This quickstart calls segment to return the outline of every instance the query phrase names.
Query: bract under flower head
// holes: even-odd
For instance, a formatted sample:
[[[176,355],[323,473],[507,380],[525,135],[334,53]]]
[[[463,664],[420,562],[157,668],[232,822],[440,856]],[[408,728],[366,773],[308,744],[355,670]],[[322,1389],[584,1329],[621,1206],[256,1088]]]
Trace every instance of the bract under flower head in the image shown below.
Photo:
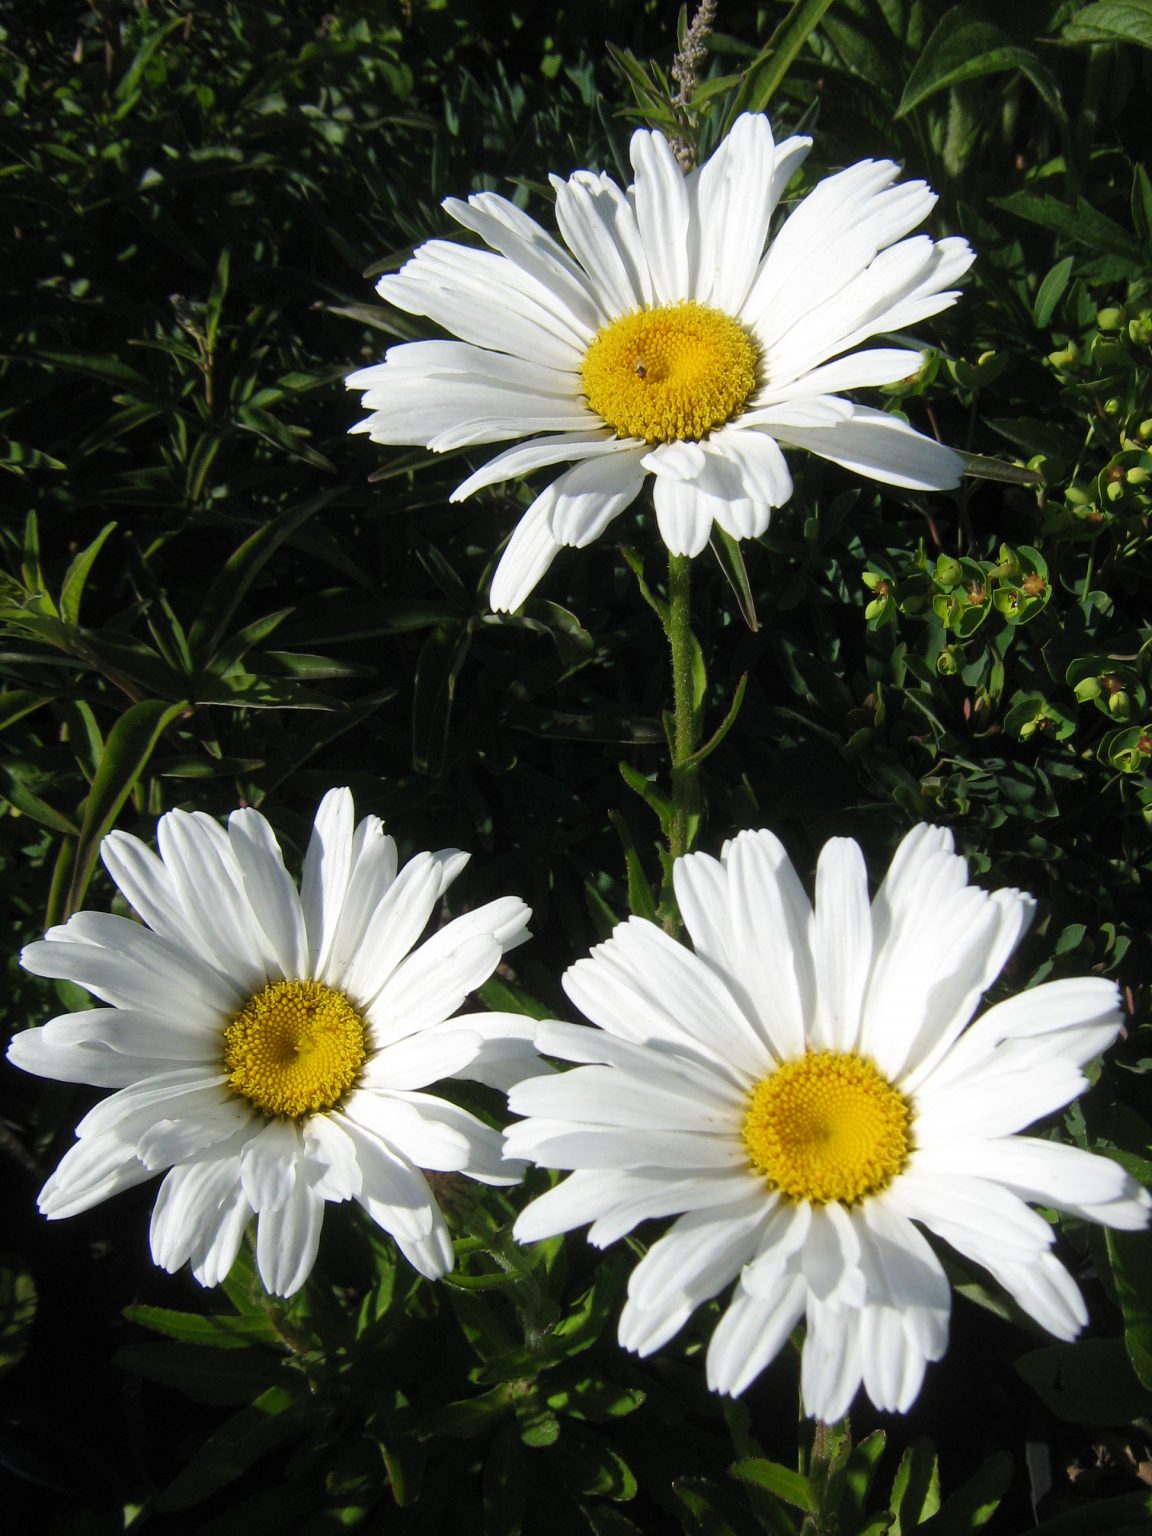
[[[662,134],[638,130],[630,147],[636,181],[624,191],[609,176],[584,170],[553,182],[561,243],[515,205],[491,192],[444,203],[449,214],[492,248],[484,251],[441,240],[430,241],[377,289],[392,305],[430,319],[458,338],[393,346],[384,361],[350,376],[369,414],[355,429],[382,443],[420,445],[441,451],[528,438],[489,461],[457,487],[453,500],[544,467],[569,464],[525,512],[495,572],[490,600],[496,610],[513,610],[527,598],[563,546],[587,546],[632,502],[650,474],[660,535],[675,554],[700,554],[715,523],[735,538],[756,537],[793,491],[781,444],[806,449],[875,480],[920,490],[956,486],[963,461],[895,416],[850,403],[838,391],[897,382],[920,369],[920,353],[902,346],[855,350],[871,336],[905,329],[955,302],[953,284],[974,258],[964,239],[904,238],[930,213],[936,198],[922,181],[896,185],[897,165],[865,160],[821,181],[767,240],[783,191],[811,146],[803,136],[776,144],[765,116],[744,115],[706,164],[685,177]]]
[[[257,1265],[269,1291],[289,1296],[303,1284],[316,1258],[325,1202],[356,1199],[423,1275],[437,1278],[452,1266],[454,1249],[423,1169],[456,1172],[492,1184],[516,1183],[520,1172],[501,1158],[500,1135],[451,1101],[420,1090],[445,1078],[465,1077],[504,1088],[539,1065],[530,1043],[531,1021],[499,1012],[451,1016],[524,934],[530,912],[518,898],[503,897],[449,922],[419,946],[419,935],[468,856],[455,850],[419,854],[399,869],[396,846],[373,815],[355,825],[352,796],[343,788],[326,794],[317,814],[298,891],[267,820],[253,809],[236,811],[225,830],[209,816],[172,811],[158,823],[159,857],[133,836],[114,831],[101,847],[104,864],[142,921],[81,911],[22,953],[27,970],[81,985],[110,1006],[61,1016],[15,1037],[7,1053],[14,1063],[39,1075],[117,1089],[79,1122],[78,1139],[40,1193],[40,1209],[51,1218],[73,1215],[166,1169],[150,1224],[153,1257],[169,1271],[189,1260],[200,1283],[214,1285],[227,1275],[250,1217],[257,1217]]]
[[[676,862],[675,889],[694,953],[643,919],[631,919],[564,976],[569,997],[599,1028],[546,1021],[537,1030],[538,1049],[578,1066],[561,1074],[523,1081],[509,1094],[512,1109],[529,1117],[508,1130],[507,1153],[571,1175],[521,1213],[514,1233],[529,1242],[591,1222],[590,1240],[606,1245],[652,1217],[678,1216],[633,1272],[618,1330],[622,1345],[647,1355],[668,1341],[702,1302],[737,1282],[706,1354],[709,1384],[718,1392],[740,1394],[774,1358],[800,1319],[807,1319],[801,1384],[807,1412],[830,1421],[844,1415],[861,1383],[879,1409],[906,1410],[918,1394],[926,1366],[947,1348],[949,1282],[921,1226],[988,1270],[1027,1313],[1060,1338],[1073,1338],[1087,1319],[1080,1291],[1051,1251],[1055,1233],[1028,1200],[1122,1229],[1145,1226],[1151,1201],[1116,1163],[1073,1147],[1017,1133],[1065,1104],[1087,1084],[1081,1067],[1112,1041],[1121,1023],[1116,986],[1096,977],[1045,983],[971,1018],[1026,926],[1034,903],[1019,891],[974,889],[946,831],[922,825],[906,836],[871,904],[861,850],[848,839],[831,840],[820,855],[813,909],[779,842],[767,831],[741,833],[718,859],[696,853]]]

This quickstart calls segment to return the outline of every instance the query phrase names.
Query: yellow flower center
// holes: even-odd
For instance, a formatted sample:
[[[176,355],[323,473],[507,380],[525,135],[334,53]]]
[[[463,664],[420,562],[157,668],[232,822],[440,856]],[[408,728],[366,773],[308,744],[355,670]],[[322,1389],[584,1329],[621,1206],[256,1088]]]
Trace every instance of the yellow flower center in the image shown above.
[[[297,1119],[334,1107],[354,1084],[367,1055],[363,1020],[344,994],[313,980],[274,981],[253,996],[224,1031],[223,1063],[233,1090],[266,1115]]]
[[[912,1147],[911,1131],[912,1111],[909,1101],[882,1077],[872,1062],[853,1054],[821,1050],[783,1064],[755,1086],[741,1130],[751,1165],[789,1200],[821,1204],[834,1201],[849,1205],[884,1189],[904,1167]]]
[[[719,310],[688,301],[625,315],[602,328],[588,347],[580,372],[589,406],[621,437],[641,438],[650,443],[700,439],[740,413],[756,386],[757,353],[749,336],[738,322]]]

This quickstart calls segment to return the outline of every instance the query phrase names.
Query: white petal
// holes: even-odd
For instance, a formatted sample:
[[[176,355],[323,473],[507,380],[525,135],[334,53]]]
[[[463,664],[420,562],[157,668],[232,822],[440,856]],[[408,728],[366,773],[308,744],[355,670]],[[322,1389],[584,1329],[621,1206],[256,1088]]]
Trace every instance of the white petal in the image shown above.
[[[556,195],[556,218],[564,239],[588,275],[608,318],[613,318],[652,304],[654,289],[633,206],[610,177],[579,170],[566,182],[554,176],[549,179]]]
[[[748,1155],[737,1137],[721,1138],[711,1134],[672,1131],[644,1132],[609,1126],[588,1126],[582,1123],[536,1117],[511,1126],[505,1134],[506,1155],[558,1169],[595,1168],[659,1168],[696,1171],[717,1168],[746,1168]]]
[[[236,1012],[249,995],[230,979],[218,973],[190,952],[129,920],[102,913],[76,913],[65,926],[51,929],[46,939],[26,945],[20,957],[24,968],[39,976],[73,981],[114,1007],[168,1017],[213,1029]]]
[[[763,1074],[764,1052],[753,1027],[724,982],[699,959],[653,924],[635,917],[616,927],[611,938],[566,972],[562,983],[572,1001],[595,1022],[626,1039],[639,1042],[663,1040],[677,1048],[678,1054],[714,1063],[727,1076],[745,1084]]]
[[[157,828],[158,847],[171,876],[173,887],[185,916],[187,934],[200,954],[246,993],[255,991],[270,977],[279,975],[275,952],[256,919],[243,888],[243,878],[220,824],[208,816],[173,810],[160,819]]]
[[[365,927],[357,949],[348,954],[341,985],[362,1006],[369,1007],[400,962],[409,952],[426,926],[440,894],[440,872],[431,854],[421,852],[407,863],[378,902]],[[344,952],[344,926],[342,922],[339,948],[334,950],[330,968],[334,970]]]
[[[658,474],[655,479],[653,494],[659,532],[670,553],[696,558],[708,544],[713,521],[713,513],[707,499],[694,484],[674,479],[669,475]]]
[[[1014,1298],[1020,1307],[1056,1337],[1066,1340],[1075,1338],[1088,1321],[1088,1313],[1079,1289],[1066,1269],[1053,1255],[1047,1253],[1030,1262],[1000,1260],[993,1262],[983,1261],[991,1273]]]
[[[155,1263],[172,1274],[191,1259],[197,1278],[205,1285],[214,1285],[225,1277],[233,1264],[251,1211],[240,1185],[238,1148],[233,1145],[171,1170],[161,1184],[151,1218],[149,1243]]]
[[[741,1116],[725,1096],[689,1095],[681,1084],[659,1080],[658,1071],[647,1080],[634,1077],[613,1067],[589,1066],[562,1073],[527,1080],[516,1087],[514,1107],[515,1113],[638,1130],[689,1130],[722,1135],[737,1135]]]
[[[837,394],[843,390],[898,383],[919,372],[923,359],[923,353],[906,348],[881,348],[856,352],[783,383],[772,383],[756,394],[755,401],[756,406],[798,399],[811,395]]]
[[[962,1173],[1000,1183],[1025,1200],[1062,1209],[1102,1206],[1123,1200],[1136,1199],[1139,1188],[1122,1167],[1111,1160],[1065,1144],[1029,1137],[1013,1136],[988,1140],[970,1138],[922,1148],[917,1154],[917,1168],[927,1172]]]
[[[56,1080],[116,1088],[128,1086],[171,1065],[176,1068],[191,1066],[210,1068],[219,1060],[219,1040],[214,1032],[181,1026],[174,1020],[154,1020],[149,1014],[109,1008],[98,1008],[56,1017],[43,1026],[25,1030],[11,1039],[7,1058],[23,1070]]]
[[[664,134],[658,131],[639,130],[631,137],[630,156],[636,173],[635,196],[636,220],[649,269],[652,275],[655,302],[662,305],[691,298],[689,243],[692,238],[689,211],[689,200],[683,173]]]
[[[867,873],[859,846],[851,839],[832,839],[825,844],[818,862],[812,944],[817,990],[817,1007],[813,1029],[813,1044],[845,1052],[855,1048],[859,1040],[863,1001],[872,961],[872,922],[868,896]]]
[[[312,975],[325,975],[328,956],[346,896],[352,865],[352,845],[354,821],[354,806],[351,792],[346,788],[333,788],[326,793],[319,806],[305,857],[301,885],[301,901],[307,933]]]
[[[255,810],[242,808],[229,817],[230,839],[251,908],[262,928],[281,974],[286,977],[297,978],[309,975],[308,944],[299,894],[295,884],[284,865],[282,852],[269,823]]]
[[[961,1252],[986,1265],[990,1260],[1027,1263],[1040,1257],[1052,1243],[1053,1231],[1041,1217],[1008,1190],[988,1180],[960,1174],[919,1173],[914,1156],[912,1166],[887,1191],[884,1198],[889,1208],[920,1222]]]
[[[593,331],[588,323],[586,295],[578,296],[576,313],[567,304],[569,290],[548,285],[503,256],[436,239],[420,247],[398,275],[381,278],[376,289],[382,298],[407,312],[427,316],[469,344],[560,368],[577,368]]]
[[[454,198],[445,199],[442,206],[457,222],[479,234],[487,243],[561,300],[565,309],[591,333],[601,326],[603,317],[593,286],[579,266],[538,223],[508,200],[492,192],[484,192],[471,196],[465,204]]]
[[[552,532],[552,511],[557,496],[551,485],[541,493],[523,515],[501,557],[492,578],[489,601],[494,612],[513,612],[524,603],[549,569],[561,547]]]
[[[456,1074],[460,1068],[473,1060],[480,1049],[481,1038],[477,1033],[463,1029],[444,1027],[426,1029],[383,1047],[366,1065],[361,1077],[362,1084],[373,1089],[417,1089]]]
[[[706,164],[689,181],[698,249],[691,295],[701,304],[713,306],[730,315],[739,315],[762,255],[770,221],[779,193],[772,195],[776,153],[768,118],[761,114],[742,114]]]

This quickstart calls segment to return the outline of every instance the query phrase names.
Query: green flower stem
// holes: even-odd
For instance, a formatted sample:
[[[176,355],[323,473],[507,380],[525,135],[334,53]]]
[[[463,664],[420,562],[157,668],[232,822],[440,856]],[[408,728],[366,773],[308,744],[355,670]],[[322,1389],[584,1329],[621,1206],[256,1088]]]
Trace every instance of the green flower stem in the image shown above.
[[[696,748],[696,730],[693,691],[693,665],[690,602],[691,557],[669,553],[669,600],[666,630],[671,650],[674,707],[672,739],[672,805],[668,831],[670,858],[676,859],[689,851],[692,814],[696,808],[697,774],[695,766],[683,767]]]

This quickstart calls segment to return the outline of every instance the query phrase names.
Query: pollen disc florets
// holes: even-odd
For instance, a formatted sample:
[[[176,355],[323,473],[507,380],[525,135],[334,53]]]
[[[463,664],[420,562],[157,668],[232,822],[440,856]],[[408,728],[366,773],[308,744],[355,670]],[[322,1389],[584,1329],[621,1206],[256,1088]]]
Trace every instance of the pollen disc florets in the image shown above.
[[[296,1119],[333,1108],[353,1086],[367,1055],[363,1020],[343,993],[314,980],[275,981],[253,996],[224,1031],[223,1063],[232,1089],[265,1115]]]
[[[818,1051],[785,1063],[755,1086],[741,1130],[752,1166],[788,1199],[818,1204],[834,1201],[850,1205],[885,1188],[904,1167],[911,1149],[912,1110],[907,1098],[885,1080],[871,1062],[850,1052]]]
[[[699,440],[740,413],[756,386],[757,354],[749,335],[736,320],[719,310],[689,301],[627,314],[602,328],[587,349],[580,372],[589,406],[621,437],[633,437],[656,443],[678,440]]]

